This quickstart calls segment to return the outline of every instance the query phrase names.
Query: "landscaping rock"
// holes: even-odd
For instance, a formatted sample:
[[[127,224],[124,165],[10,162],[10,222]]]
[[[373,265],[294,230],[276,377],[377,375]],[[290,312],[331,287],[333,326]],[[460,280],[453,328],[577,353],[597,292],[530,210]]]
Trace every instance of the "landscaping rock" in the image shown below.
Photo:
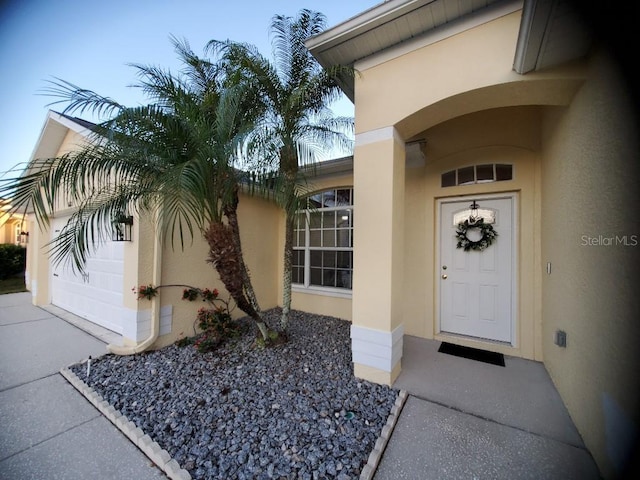
[[[107,355],[92,361],[91,376],[84,381],[153,440],[195,479],[270,478],[358,478],[396,400],[398,390],[357,379],[353,376],[350,343],[350,323],[339,319],[293,311],[291,315],[289,342],[277,347],[262,349],[256,346],[252,332],[221,346],[214,352],[201,354],[192,345],[183,347],[170,346],[157,351],[131,356]],[[274,325],[280,314],[275,310],[265,313],[267,321]],[[82,364],[70,368],[84,379],[86,370]]]

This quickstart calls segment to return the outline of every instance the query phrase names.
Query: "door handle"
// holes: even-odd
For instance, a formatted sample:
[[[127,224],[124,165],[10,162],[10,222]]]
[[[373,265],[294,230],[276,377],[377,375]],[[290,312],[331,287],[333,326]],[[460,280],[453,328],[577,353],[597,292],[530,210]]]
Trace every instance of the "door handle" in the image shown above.
[[[446,280],[448,277],[448,275],[446,274],[442,274],[441,277],[442,279]]]

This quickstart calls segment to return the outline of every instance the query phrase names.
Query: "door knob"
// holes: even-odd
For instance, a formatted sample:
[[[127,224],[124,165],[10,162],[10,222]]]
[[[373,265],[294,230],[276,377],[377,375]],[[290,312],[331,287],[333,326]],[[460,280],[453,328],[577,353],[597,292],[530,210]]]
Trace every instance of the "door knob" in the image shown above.
[[[446,280],[448,278],[447,274],[442,274],[441,278]]]

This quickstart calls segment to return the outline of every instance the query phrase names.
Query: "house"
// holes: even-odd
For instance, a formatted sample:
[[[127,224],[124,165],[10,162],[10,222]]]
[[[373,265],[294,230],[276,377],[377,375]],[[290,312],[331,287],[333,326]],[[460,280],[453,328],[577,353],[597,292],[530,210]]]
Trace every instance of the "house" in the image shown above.
[[[314,174],[308,210],[299,212],[294,243],[293,308],[351,320],[354,373],[364,379],[391,385],[401,371],[403,335],[434,339],[543,362],[605,478],[616,477],[638,432],[638,297],[633,286],[640,253],[638,146],[633,98],[607,46],[565,0],[388,0],[308,40],[307,46],[321,64],[352,64],[359,73],[341,86],[355,104],[356,144],[353,157],[322,163]],[[50,262],[43,249],[65,223],[74,205],[60,205],[48,230],[30,226],[27,284],[37,305],[51,303],[122,334],[123,346],[109,346],[116,353],[130,353],[168,344],[193,332],[195,306],[181,301],[180,287],[163,289],[156,301],[136,300],[131,287],[150,283],[222,288],[206,259],[207,245],[198,237],[183,251],[158,242],[148,219],[133,217],[129,242],[107,240],[94,251],[84,278]],[[243,196],[240,202],[241,241],[261,305],[265,310],[280,303],[284,220],[280,211],[263,200]],[[88,125],[80,120],[49,111],[33,158],[58,156],[86,141]],[[481,217],[483,229],[472,227]]]
[[[638,131],[634,99],[617,37],[604,27],[626,28],[622,12],[614,9],[615,21],[609,19],[610,10],[599,5],[590,18],[567,0],[482,1],[444,0],[389,0],[308,40],[307,46],[322,65],[353,65],[358,72],[353,80],[344,80],[343,90],[354,101],[356,133],[353,182],[356,197],[353,258],[352,339],[355,375],[381,383],[392,383],[402,368],[402,335],[430,338],[543,362],[603,475],[609,479],[619,474],[633,441],[638,438],[638,350],[640,309],[635,286],[640,255],[640,224],[635,211],[640,203]],[[489,247],[479,252],[458,247],[459,222],[472,216],[492,225],[498,236]],[[459,232],[479,242],[477,228]]]
[[[110,351],[124,354],[142,351],[152,346],[158,348],[171,344],[179,338],[195,334],[194,319],[199,305],[181,301],[183,289],[189,286],[225,290],[214,268],[206,262],[208,255],[208,244],[197,235],[183,249],[158,240],[149,218],[131,216],[130,225],[122,225],[121,231],[126,233],[119,238],[105,238],[96,245],[87,262],[84,273],[78,274],[69,263],[56,264],[49,256],[50,244],[61,232],[75,209],[72,201],[57,204],[48,226],[37,226],[34,215],[29,215],[27,220],[30,230],[25,281],[36,305],[54,305],[121,335],[124,346],[110,345]],[[276,307],[282,297],[282,251],[284,243],[284,216],[277,207],[265,200],[243,195],[239,209],[244,257],[250,269],[253,284],[263,309]],[[311,202],[317,197],[326,204],[313,214],[314,218],[325,217],[324,228],[316,228],[314,219],[311,238],[322,233],[326,238],[330,233],[326,220],[329,215],[349,216],[352,197],[352,157],[326,162],[314,170],[313,187],[320,193],[312,196]],[[31,159],[56,158],[80,148],[90,140],[92,124],[84,120],[49,110]],[[293,308],[350,319],[350,284],[336,288],[315,285],[317,269],[312,267],[311,282],[305,283],[298,265]],[[135,291],[140,285],[174,285],[160,290],[158,302],[138,300]],[[333,233],[351,240],[352,225],[341,218]],[[335,207],[329,206],[331,193],[347,199],[339,200]],[[352,269],[334,268],[333,273],[350,276]],[[325,265],[323,278],[327,279],[331,271]],[[350,254],[353,245],[346,247]],[[237,309],[235,315],[243,315]]]
[[[28,241],[28,233],[26,229],[25,215],[21,214],[10,213],[11,207],[10,202],[0,198],[0,244],[13,244],[25,246]]]

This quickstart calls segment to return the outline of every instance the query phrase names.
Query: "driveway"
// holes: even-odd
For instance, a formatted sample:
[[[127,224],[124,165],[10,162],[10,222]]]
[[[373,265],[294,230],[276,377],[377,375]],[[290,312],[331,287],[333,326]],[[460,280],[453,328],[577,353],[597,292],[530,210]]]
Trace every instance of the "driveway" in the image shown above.
[[[134,445],[64,379],[59,373],[62,367],[106,353],[106,344],[49,312],[31,305],[31,293],[0,295],[0,417],[2,421],[0,432],[0,480],[49,479],[81,480],[90,479],[167,479],[165,475]]]

